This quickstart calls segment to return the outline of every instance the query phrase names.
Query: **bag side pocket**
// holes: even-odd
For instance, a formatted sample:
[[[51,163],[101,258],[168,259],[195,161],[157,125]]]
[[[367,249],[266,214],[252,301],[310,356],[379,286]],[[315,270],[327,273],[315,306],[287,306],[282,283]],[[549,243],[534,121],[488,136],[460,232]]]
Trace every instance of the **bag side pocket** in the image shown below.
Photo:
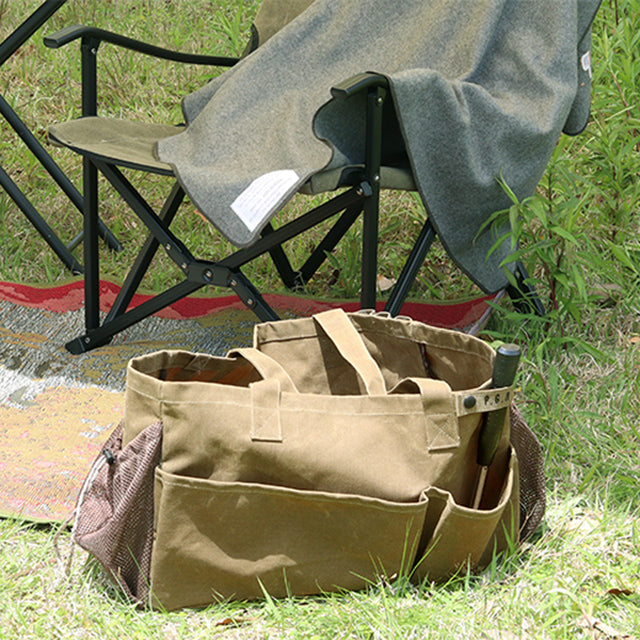
[[[360,589],[374,582],[382,575],[391,576],[410,569],[414,561],[424,521],[428,500],[424,495],[415,503],[399,503],[359,496],[300,490],[257,484],[215,481],[172,475],[159,468],[156,472],[156,532],[151,571],[153,607],[171,610],[187,606],[199,606],[223,599],[249,600],[263,598],[266,592],[274,597],[311,594],[346,589]]]
[[[146,600],[149,588],[149,574],[153,542],[153,473],[160,460],[162,429],[161,422],[148,427],[122,449],[123,426],[119,425],[106,442],[85,481],[78,500],[72,538],[77,544],[90,553],[101,563],[110,576],[130,598],[141,601]]]
[[[429,504],[421,546],[414,574],[415,579],[428,579],[434,581],[445,580],[461,570],[475,570],[487,564],[494,552],[499,552],[507,548],[510,542],[516,543],[518,538],[518,471],[516,454],[511,449],[508,470],[496,507],[488,510],[479,510],[459,505],[448,491],[433,487],[427,491]]]

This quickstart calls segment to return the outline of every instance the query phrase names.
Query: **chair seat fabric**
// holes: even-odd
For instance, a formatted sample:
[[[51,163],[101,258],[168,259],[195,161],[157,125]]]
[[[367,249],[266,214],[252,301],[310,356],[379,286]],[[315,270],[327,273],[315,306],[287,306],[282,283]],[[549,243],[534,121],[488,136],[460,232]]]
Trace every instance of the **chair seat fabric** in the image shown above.
[[[324,193],[345,186],[352,185],[362,177],[363,165],[345,165],[332,169],[324,170],[312,175],[300,189],[301,193],[309,195]],[[416,191],[416,186],[411,169],[406,167],[382,166],[380,172],[380,185],[381,189],[412,191]]]
[[[69,148],[84,155],[104,160],[117,165],[167,175],[174,174],[171,165],[156,159],[154,152],[155,145],[160,140],[184,131],[184,125],[165,125],[102,117],[86,117],[49,127],[49,138],[52,143]]]
[[[154,151],[157,142],[165,138],[178,134],[184,130],[184,125],[162,125],[102,117],[86,117],[53,126],[49,130],[49,137],[52,143],[69,148],[81,154],[106,161],[116,165],[166,175],[174,175],[171,165],[157,160]],[[350,185],[361,179],[363,165],[346,165],[313,174],[300,190],[303,194],[312,195],[328,192],[344,186]],[[415,183],[410,167],[388,167],[381,167],[381,188],[399,190],[415,190]]]

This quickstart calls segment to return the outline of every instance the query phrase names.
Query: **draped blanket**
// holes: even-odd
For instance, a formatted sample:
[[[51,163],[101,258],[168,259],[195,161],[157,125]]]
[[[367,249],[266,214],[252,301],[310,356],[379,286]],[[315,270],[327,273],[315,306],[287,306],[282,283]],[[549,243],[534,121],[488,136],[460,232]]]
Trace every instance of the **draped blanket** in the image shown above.
[[[486,291],[496,291],[507,283],[500,264],[511,250],[508,242],[490,253],[496,237],[509,229],[490,229],[485,223],[492,214],[512,204],[499,180],[504,180],[521,200],[533,194],[564,127],[573,134],[583,128],[588,118],[590,86],[589,44],[591,24],[600,0],[314,0],[296,0],[298,15],[238,64],[183,101],[183,109],[188,126],[182,134],[159,141],[156,152],[159,159],[172,165],[186,192],[203,214],[233,243],[243,247],[255,241],[264,225],[312,174],[327,168],[364,162],[365,101],[361,96],[342,101],[331,100],[330,87],[366,70],[387,76],[398,125],[388,129],[386,147],[403,146],[413,170],[418,189],[442,242],[456,263]]]

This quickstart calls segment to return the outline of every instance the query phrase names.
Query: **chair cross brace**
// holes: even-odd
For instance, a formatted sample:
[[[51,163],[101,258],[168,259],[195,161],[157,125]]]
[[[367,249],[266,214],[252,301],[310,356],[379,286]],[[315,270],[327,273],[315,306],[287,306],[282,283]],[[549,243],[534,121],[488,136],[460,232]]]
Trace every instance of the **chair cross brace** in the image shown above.
[[[371,197],[371,189],[367,183],[359,184],[277,229],[269,225],[260,239],[250,246],[239,250],[218,262],[196,259],[169,228],[185,195],[183,190],[176,182],[159,215],[154,211],[144,198],[117,167],[95,158],[85,158],[85,184],[90,194],[99,170],[151,232],[144,244],[109,312],[101,324],[99,309],[99,260],[97,243],[85,243],[85,334],[67,343],[66,348],[73,353],[78,354],[108,343],[119,332],[205,286],[210,285],[229,288],[263,321],[274,320],[279,317],[241,270],[243,266],[265,253],[278,254],[283,262],[277,263],[278,270],[288,274],[288,283],[294,287],[312,276],[312,271],[318,268],[331,245],[337,243],[362,210],[364,201]],[[157,251],[161,247],[183,273],[185,280],[133,308],[128,308]],[[283,243],[341,212],[345,211],[329,232],[330,239],[321,243],[300,271],[294,271],[281,247]],[[95,223],[97,216],[97,199],[87,198],[85,230]]]

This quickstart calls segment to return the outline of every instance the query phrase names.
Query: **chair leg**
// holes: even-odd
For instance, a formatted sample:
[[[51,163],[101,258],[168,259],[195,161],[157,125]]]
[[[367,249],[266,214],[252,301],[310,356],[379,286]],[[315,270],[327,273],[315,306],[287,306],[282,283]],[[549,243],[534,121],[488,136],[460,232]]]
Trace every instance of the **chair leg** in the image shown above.
[[[292,267],[288,257],[285,252],[282,246],[278,245],[269,251],[273,263],[285,287],[289,289],[295,289],[297,285],[297,274]],[[262,237],[266,237],[275,232],[273,225],[269,222],[261,233]]]
[[[279,320],[279,316],[268,304],[258,290],[242,272],[238,270],[229,274],[227,284],[244,304],[255,313],[262,322]]]
[[[78,354],[109,343],[115,335],[208,284],[232,288],[242,301],[263,320],[277,319],[275,312],[269,307],[260,294],[239,270],[239,264],[233,271],[228,267],[222,267],[214,263],[196,260],[169,228],[184,197],[183,189],[176,182],[159,215],[155,214],[144,199],[117,169],[99,161],[93,161],[83,158],[85,192],[84,197],[85,205],[84,232],[86,239],[85,246],[85,333],[64,345],[71,353]],[[101,324],[99,309],[100,290],[97,222],[98,218],[98,170],[104,175],[152,232],[146,240],[106,318]],[[184,281],[130,309],[128,307],[160,244],[185,274]],[[275,245],[270,245],[265,251],[273,249]]]
[[[146,274],[153,259],[160,245],[159,240],[150,233],[141,250],[132,266],[114,303],[105,319],[105,323],[109,323],[116,317],[126,312],[142,280]],[[168,229],[184,199],[184,191],[176,181],[160,213],[159,217]]]
[[[379,189],[374,189],[374,193],[364,202],[363,213],[362,263],[361,278],[361,309],[375,309],[377,289],[377,260],[379,216]]]
[[[201,288],[204,284],[184,281],[164,292],[126,312],[118,316],[111,321],[66,343],[65,347],[70,353],[77,355],[107,344],[119,333],[175,302],[187,296]]]
[[[79,274],[83,271],[82,266],[74,256],[69,248],[64,244],[15,183],[0,165],[0,185],[12,199],[36,230],[67,268],[74,274]]]
[[[382,124],[384,103],[387,93],[384,88],[377,86],[368,91],[367,98],[367,128],[365,158],[365,178],[370,186],[371,194],[367,194],[363,207],[362,273],[361,282],[361,308],[366,309],[375,309],[377,289],[377,260],[380,192],[380,174],[382,147]]]
[[[83,158],[84,219],[84,259],[85,269],[84,280],[85,302],[85,326],[88,331],[99,327],[99,307],[100,283],[98,219],[98,176],[97,169],[89,159]]]
[[[346,208],[340,217],[314,250],[298,272],[298,282],[299,286],[304,286],[310,280],[339,242],[343,238],[362,212],[363,208],[362,203],[358,202],[356,204]]]
[[[523,262],[517,261],[515,272],[516,281],[515,285],[511,284],[506,288],[514,307],[519,313],[528,314],[532,314],[541,317],[546,316],[546,310],[535,289],[529,282],[529,276]]]
[[[417,275],[436,236],[435,231],[429,219],[427,219],[416,242],[413,247],[400,275],[385,306],[385,310],[389,312],[392,316],[397,316],[400,312],[401,308],[405,301],[410,289],[414,282]]]

